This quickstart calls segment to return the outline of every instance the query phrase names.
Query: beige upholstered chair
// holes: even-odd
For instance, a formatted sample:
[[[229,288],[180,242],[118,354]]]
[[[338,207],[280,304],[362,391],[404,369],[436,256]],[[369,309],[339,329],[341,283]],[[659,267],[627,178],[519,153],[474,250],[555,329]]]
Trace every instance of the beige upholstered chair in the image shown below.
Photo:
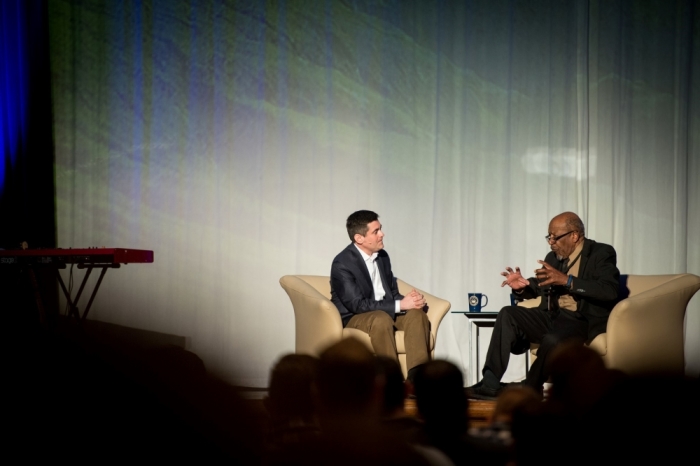
[[[285,275],[280,280],[280,284],[287,293],[292,303],[295,315],[295,335],[296,339],[295,348],[296,353],[318,355],[328,346],[346,337],[353,336],[365,343],[372,352],[373,350],[368,333],[355,329],[343,328],[339,312],[335,306],[330,300],[330,276],[294,275]],[[427,315],[430,323],[431,341],[431,351],[434,355],[438,327],[451,306],[449,302],[420,290],[425,297],[428,307]],[[395,333],[400,362],[405,377],[407,373],[403,330]],[[413,287],[397,278],[399,292],[406,295]]]
[[[685,370],[684,347],[684,319],[688,302],[700,288],[700,277],[686,273],[673,275],[622,275],[620,281],[620,300],[611,312],[605,333],[598,335],[589,346],[601,355],[607,367],[620,370],[631,375],[665,374],[670,375],[683,375]],[[539,298],[525,301],[518,304],[527,307],[536,307],[539,303]],[[535,357],[537,345],[532,345],[531,354]]]

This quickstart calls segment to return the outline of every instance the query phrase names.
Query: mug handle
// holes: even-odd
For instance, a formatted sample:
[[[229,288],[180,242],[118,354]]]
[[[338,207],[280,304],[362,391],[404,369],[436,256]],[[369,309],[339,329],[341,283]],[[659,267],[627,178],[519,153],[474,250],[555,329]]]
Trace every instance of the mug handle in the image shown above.
[[[487,295],[483,294],[482,297],[485,298],[486,298],[486,303],[482,304],[481,307],[486,307],[488,303],[488,299]]]

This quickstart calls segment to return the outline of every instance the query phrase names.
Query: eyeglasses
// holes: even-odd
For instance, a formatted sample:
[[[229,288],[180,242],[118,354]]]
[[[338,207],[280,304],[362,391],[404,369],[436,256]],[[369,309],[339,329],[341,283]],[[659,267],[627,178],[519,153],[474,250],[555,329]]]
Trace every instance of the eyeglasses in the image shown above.
[[[572,233],[577,230],[572,230],[568,232],[557,236],[553,236],[549,235],[545,236],[545,238],[548,243],[553,242],[555,243],[562,238]]]

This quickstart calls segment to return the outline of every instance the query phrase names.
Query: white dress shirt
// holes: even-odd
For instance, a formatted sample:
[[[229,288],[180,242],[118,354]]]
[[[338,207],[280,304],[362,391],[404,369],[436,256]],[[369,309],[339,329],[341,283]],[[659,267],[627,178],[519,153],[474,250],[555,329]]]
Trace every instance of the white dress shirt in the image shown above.
[[[380,301],[383,299],[386,293],[383,287],[380,274],[376,262],[378,253],[374,252],[371,256],[367,254],[355,244],[355,246],[360,253],[366,265],[373,284],[374,294],[375,300]],[[396,313],[400,312],[400,301],[395,299],[395,311]]]

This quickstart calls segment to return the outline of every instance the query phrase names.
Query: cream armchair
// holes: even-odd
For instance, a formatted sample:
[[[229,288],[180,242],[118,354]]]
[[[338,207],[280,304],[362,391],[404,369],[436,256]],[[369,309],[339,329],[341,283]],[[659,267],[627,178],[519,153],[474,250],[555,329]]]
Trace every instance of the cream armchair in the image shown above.
[[[684,319],[688,303],[700,287],[700,277],[688,273],[672,275],[622,275],[620,279],[620,300],[611,312],[605,333],[599,335],[588,345],[601,355],[607,367],[620,370],[631,375],[665,374],[672,375],[683,375],[685,370],[684,347]],[[536,307],[539,303],[539,298],[525,301],[518,304],[527,307]],[[531,355],[536,356],[537,345],[531,345]]]
[[[335,306],[330,300],[330,276],[294,275],[285,275],[280,280],[280,284],[289,296],[293,306],[295,317],[295,353],[318,355],[327,347],[343,338],[354,336],[367,345],[368,349],[373,350],[368,333],[355,329],[343,328],[339,312]],[[451,306],[450,302],[419,290],[425,297],[428,307],[427,315],[430,323],[431,340],[430,344],[431,354],[434,355],[435,344],[439,325]],[[406,359],[403,331],[396,331],[395,335],[399,358],[405,378],[407,374]],[[397,278],[399,293],[406,294],[414,287]]]

